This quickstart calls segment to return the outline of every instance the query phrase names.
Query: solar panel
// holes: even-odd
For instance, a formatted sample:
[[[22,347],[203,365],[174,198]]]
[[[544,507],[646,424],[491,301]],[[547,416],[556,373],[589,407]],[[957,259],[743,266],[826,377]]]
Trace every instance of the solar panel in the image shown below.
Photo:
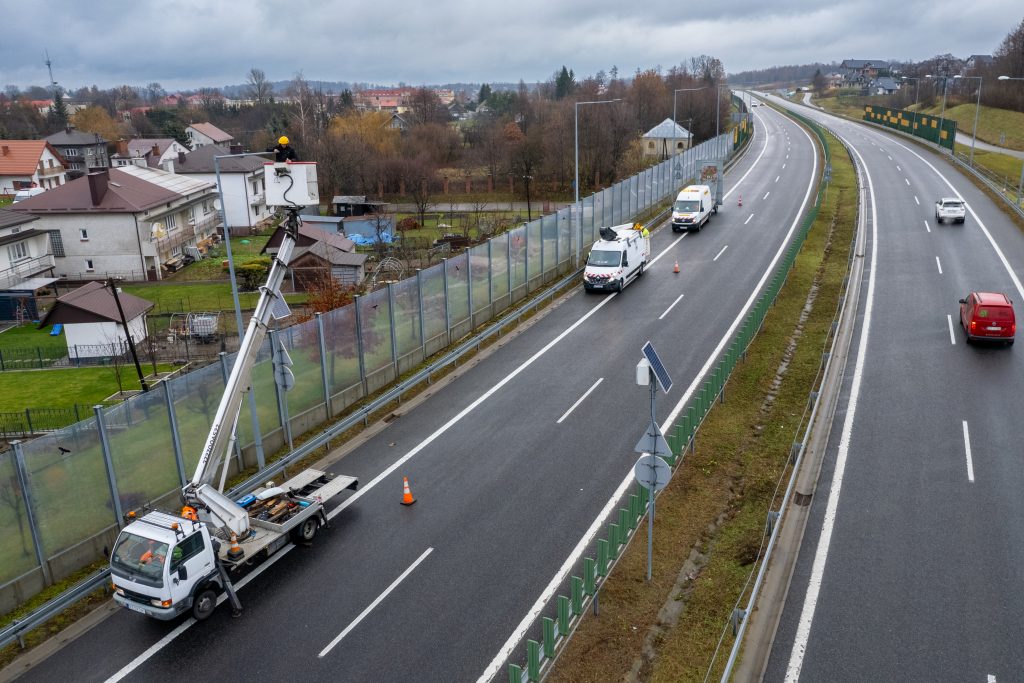
[[[672,386],[672,380],[650,341],[647,341],[641,350],[650,364],[654,372],[659,384],[664,392],[668,393]]]
[[[278,292],[276,293],[271,306],[271,313],[276,320],[281,320],[290,316],[291,312],[289,307],[282,295]]]

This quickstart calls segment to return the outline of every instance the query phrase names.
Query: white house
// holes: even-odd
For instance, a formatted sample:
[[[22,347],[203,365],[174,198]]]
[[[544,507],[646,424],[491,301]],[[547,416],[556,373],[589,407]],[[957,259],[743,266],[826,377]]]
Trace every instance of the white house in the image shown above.
[[[273,216],[266,204],[265,193],[264,166],[267,159],[259,155],[248,155],[243,157],[232,157],[219,160],[225,219],[230,231],[250,233]],[[238,148],[231,149],[215,145],[205,145],[188,154],[182,154],[173,163],[173,171],[201,181],[216,184],[216,157],[238,152]]]
[[[17,190],[35,187],[51,189],[67,183],[65,163],[57,150],[45,140],[0,140],[0,195],[13,195]]]
[[[117,152],[110,157],[111,166],[118,168],[132,165],[141,167],[160,168],[169,159],[174,159],[181,153],[188,153],[190,149],[172,138],[135,138],[128,140],[121,140],[117,142]]]
[[[55,272],[60,277],[84,280],[116,276],[131,280],[161,280],[164,270],[174,270],[179,263],[183,248],[211,238],[219,222],[213,203],[216,195],[214,186],[210,183],[156,169],[127,166],[121,168],[98,171],[72,181],[61,187],[12,205],[10,210],[38,217],[34,225],[38,230],[60,232],[61,253],[55,253]]]
[[[642,144],[644,156],[659,156],[664,158],[685,152],[690,146],[691,134],[687,129],[673,122],[672,118],[668,118],[643,135]]]
[[[40,328],[52,324],[63,324],[69,358],[119,357],[128,353],[127,340],[113,292],[101,282],[91,282],[60,297],[39,324]],[[154,307],[153,303],[132,295],[118,291],[118,297],[133,343],[138,344],[148,337],[146,313]]]
[[[54,264],[51,242],[52,234],[37,229],[31,224],[38,219],[33,216],[0,209],[0,320],[33,320],[38,318],[38,310],[35,297],[37,291],[50,285],[56,280],[52,276]]]
[[[225,145],[234,140],[233,136],[221,130],[212,124],[208,123],[194,123],[186,127],[186,133],[189,137],[189,141],[193,150],[204,146],[213,145]]]

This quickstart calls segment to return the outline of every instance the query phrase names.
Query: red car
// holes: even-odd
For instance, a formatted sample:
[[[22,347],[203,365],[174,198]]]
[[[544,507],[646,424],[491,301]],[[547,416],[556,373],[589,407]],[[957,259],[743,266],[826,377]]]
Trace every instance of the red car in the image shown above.
[[[1016,324],[1012,301],[1004,293],[980,292],[973,292],[966,297],[960,300],[960,322],[965,332],[967,344],[977,340],[1001,341],[1008,345],[1014,342]]]

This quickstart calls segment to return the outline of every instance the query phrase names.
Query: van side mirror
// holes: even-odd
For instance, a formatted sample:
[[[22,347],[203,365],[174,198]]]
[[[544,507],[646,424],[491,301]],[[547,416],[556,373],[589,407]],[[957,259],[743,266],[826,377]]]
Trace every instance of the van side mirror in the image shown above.
[[[628,259],[624,256],[622,262],[623,267],[628,266]]]
[[[966,298],[962,298],[957,301],[961,304],[965,304],[966,302]]]

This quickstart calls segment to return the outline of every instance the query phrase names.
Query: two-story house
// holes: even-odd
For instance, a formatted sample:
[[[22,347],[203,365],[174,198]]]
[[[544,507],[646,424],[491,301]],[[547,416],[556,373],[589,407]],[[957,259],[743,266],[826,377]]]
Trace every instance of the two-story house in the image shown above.
[[[55,271],[58,276],[76,280],[98,279],[113,276],[132,280],[161,279],[168,263],[177,263],[185,246],[193,246],[213,235],[219,222],[212,205],[216,194],[213,184],[157,169],[127,166],[91,173],[55,189],[12,205],[11,210],[38,217],[35,228],[46,231],[60,231],[61,254],[55,254]]]
[[[272,214],[266,204],[265,193],[264,164],[269,160],[268,156],[254,155],[236,156],[220,159],[219,164],[225,221],[231,232],[250,233],[264,222],[271,218]],[[240,153],[239,147],[227,148],[215,145],[205,145],[188,154],[181,154],[173,164],[173,171],[207,183],[216,183],[216,156]]]
[[[79,131],[69,125],[62,131],[53,134],[45,138],[60,154],[65,160],[67,164],[66,168],[71,177],[78,177],[91,171],[103,168],[108,168],[110,164],[107,148],[108,141],[101,138],[99,134]]]
[[[35,187],[50,189],[63,185],[67,182],[65,163],[58,151],[46,140],[0,140],[0,195],[14,195],[17,190]]]
[[[186,127],[186,133],[189,138],[189,143],[193,150],[206,146],[213,145],[226,145],[234,140],[233,136],[221,130],[212,124],[208,123],[194,123]]]
[[[190,149],[172,138],[135,138],[127,140],[121,140],[117,142],[117,152],[111,157],[112,167],[119,168],[131,165],[141,167],[162,168],[165,161],[176,158],[181,153],[188,153]]]
[[[889,66],[887,60],[877,60],[847,59],[840,64],[840,71],[843,73],[846,83],[852,85],[866,85],[878,77],[880,71],[888,72]]]
[[[35,216],[27,215],[0,208],[0,320],[24,321],[39,319],[35,298],[36,291],[49,285],[54,281],[52,277],[54,262],[52,250],[52,234],[36,228],[33,223],[37,220]]]

